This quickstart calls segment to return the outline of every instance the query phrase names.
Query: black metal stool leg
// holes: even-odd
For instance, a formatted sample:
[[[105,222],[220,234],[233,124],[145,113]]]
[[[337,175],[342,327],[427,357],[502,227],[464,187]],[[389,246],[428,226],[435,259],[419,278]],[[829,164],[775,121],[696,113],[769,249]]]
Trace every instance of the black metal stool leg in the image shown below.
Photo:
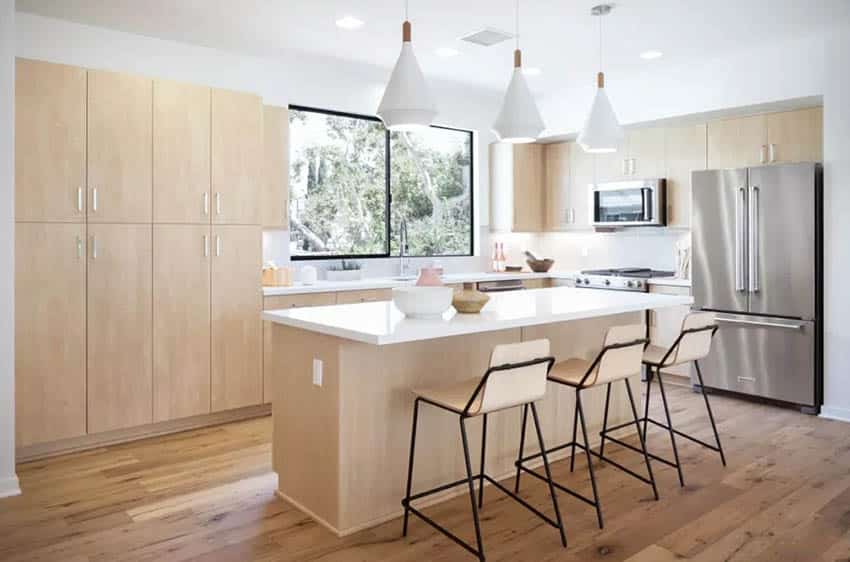
[[[647,452],[644,435],[641,432],[639,420],[635,403],[630,383],[628,379],[624,379],[633,416],[634,422],[639,438],[641,446],[641,450],[643,454],[648,474],[651,482],[655,500],[659,500],[659,496],[653,474],[649,457]]]
[[[418,415],[420,400],[416,398],[414,405],[410,448],[409,455],[409,464],[406,488],[405,505],[403,525],[403,536],[407,535],[409,516],[409,505],[411,492],[413,468]]]
[[[675,438],[675,434],[672,422],[662,378],[660,368],[659,366],[656,370],[658,381],[663,403],[668,428],[676,466],[679,478],[680,486],[684,486],[683,472],[678,454]]]
[[[479,492],[478,503],[479,508],[483,507],[484,485],[485,463],[487,428],[487,421],[488,417],[486,413],[483,416],[481,452],[480,467]]]
[[[643,436],[645,441],[648,437],[647,436],[647,427],[649,416],[649,409],[651,392],[652,378],[652,369],[648,366],[644,366],[647,372],[646,379],[646,393],[644,405],[643,430]],[[640,428],[637,429],[640,431]]]
[[[612,383],[608,382],[606,392],[606,397],[604,409],[603,426],[601,434],[600,433],[601,438],[599,456],[603,458],[606,435],[608,419],[610,399],[611,395],[611,389]]]
[[[535,404],[531,402],[531,408],[539,444],[545,469],[547,480],[559,530],[562,544],[565,547],[567,547],[567,541],[554,487],[545,446],[538,416]]]
[[[480,528],[480,523],[473,482],[473,478],[470,457],[468,442],[465,424],[465,420],[461,415],[460,420],[460,425],[464,455],[465,464],[467,475],[467,480],[473,515],[476,538],[478,549],[478,555],[481,562],[485,560]]]
[[[698,361],[694,361],[701,391],[712,427],[716,441],[719,454],[721,458],[722,464],[725,468],[726,462],[719,435],[706,391],[704,386],[700,367]]]
[[[594,501],[597,514],[598,522],[600,529],[604,527],[600,502],[592,462],[591,450],[586,427],[586,423],[579,391],[578,390],[576,396],[577,404],[577,408],[580,420],[588,466],[594,497]]]
[[[521,428],[520,444],[517,461],[517,468],[515,480],[515,493],[518,494],[520,481],[521,469],[519,463],[523,457],[524,451],[524,446],[528,413],[529,406],[527,403],[523,408]]]
[[[573,430],[572,437],[571,455],[570,464],[570,472],[572,473],[574,470],[575,457],[578,422],[578,389],[576,392],[576,406],[574,410]]]

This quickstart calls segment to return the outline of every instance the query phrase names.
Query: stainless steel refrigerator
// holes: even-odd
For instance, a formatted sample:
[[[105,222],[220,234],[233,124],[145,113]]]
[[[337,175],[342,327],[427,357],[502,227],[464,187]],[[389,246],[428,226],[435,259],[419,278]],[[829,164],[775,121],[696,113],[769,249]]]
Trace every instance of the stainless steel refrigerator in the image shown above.
[[[704,386],[794,404],[809,413],[818,413],[822,400],[822,172],[820,164],[802,163],[737,169],[698,171],[692,172],[692,274],[693,292],[696,309],[715,311],[719,327],[710,356],[701,362]]]

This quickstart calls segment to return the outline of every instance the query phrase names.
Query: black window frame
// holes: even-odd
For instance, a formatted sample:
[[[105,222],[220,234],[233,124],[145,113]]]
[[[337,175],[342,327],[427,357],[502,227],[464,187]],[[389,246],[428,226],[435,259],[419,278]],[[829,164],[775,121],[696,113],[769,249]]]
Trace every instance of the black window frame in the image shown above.
[[[385,127],[384,131],[385,141],[385,224],[386,234],[385,253],[379,254],[351,254],[291,255],[290,260],[295,261],[382,259],[397,257],[391,253],[392,238],[393,234],[392,225],[391,135],[391,131]],[[427,258],[431,257],[435,259],[474,256],[476,234],[474,220],[475,209],[474,188],[474,170],[475,164],[474,131],[470,130],[439,125],[430,125],[430,128],[454,131],[469,134],[469,156],[470,160],[469,171],[469,220],[470,230],[468,254],[443,254],[430,256],[409,255],[405,257],[413,258]],[[294,104],[288,106],[289,111],[301,111],[333,116],[377,122],[383,124],[382,120],[376,116],[319,108]]]

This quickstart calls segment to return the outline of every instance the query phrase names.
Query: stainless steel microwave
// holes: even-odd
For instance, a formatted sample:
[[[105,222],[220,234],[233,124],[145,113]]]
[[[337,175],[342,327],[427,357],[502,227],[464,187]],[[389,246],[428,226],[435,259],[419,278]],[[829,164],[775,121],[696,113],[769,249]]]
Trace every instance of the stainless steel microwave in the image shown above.
[[[666,179],[656,178],[602,183],[590,185],[590,204],[591,222],[594,227],[607,228],[645,226],[666,226]]]

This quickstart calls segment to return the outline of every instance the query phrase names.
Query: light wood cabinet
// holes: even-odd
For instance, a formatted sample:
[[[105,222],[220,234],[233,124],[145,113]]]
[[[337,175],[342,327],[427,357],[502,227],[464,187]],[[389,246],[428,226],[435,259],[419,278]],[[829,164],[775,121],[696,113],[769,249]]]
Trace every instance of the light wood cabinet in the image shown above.
[[[823,160],[823,112],[821,107],[767,114],[768,161],[772,163],[819,162]]]
[[[156,80],[153,86],[153,219],[155,223],[186,223],[209,224],[211,219],[210,182],[210,88],[162,80]]]
[[[571,209],[570,186],[572,178],[570,168],[571,149],[582,149],[571,143],[553,143],[544,145],[544,155],[546,230],[556,230],[570,225],[573,214]]]
[[[88,168],[88,221],[114,223],[150,223],[152,219],[152,147],[153,143],[152,122],[153,87],[152,80],[132,75],[100,71],[88,71],[88,120],[87,124]]]
[[[279,107],[264,106],[263,113],[264,149],[265,159],[262,198],[262,219],[261,223],[265,228],[288,229],[289,225],[288,208],[289,200],[288,188],[289,180],[289,164],[288,141],[289,122],[288,109]]]
[[[623,142],[616,152],[597,154],[597,174],[600,182],[624,180],[643,178],[654,178],[663,177],[665,169],[665,158],[664,127],[650,127],[631,129],[627,130]]]
[[[85,222],[86,153],[86,71],[80,68],[18,58],[16,65],[15,172],[15,218],[20,221]]]
[[[263,394],[262,365],[262,327],[260,315],[262,307],[261,272],[262,251],[261,244],[261,231],[259,226],[228,225],[213,227],[212,256],[212,372],[211,403],[213,412],[262,403]]]
[[[571,142],[570,161],[571,178],[568,196],[568,228],[573,229],[587,229],[591,227],[590,204],[590,186],[596,183],[596,161],[597,155],[585,152],[579,145]]]
[[[260,186],[263,174],[263,162],[262,103],[257,95],[213,89],[211,113],[211,167],[213,200],[212,211],[213,222],[217,224],[234,224],[259,225],[261,221],[260,212]]]
[[[525,144],[494,143],[490,145],[491,229],[498,231],[537,232],[544,230],[545,222],[545,196],[543,154],[543,145],[533,143]]]
[[[342,291],[336,294],[336,304],[347,304],[369,302],[373,302],[388,301],[392,300],[392,289],[377,289],[375,290],[349,291]]]
[[[707,126],[707,168],[712,169],[735,168],[761,165],[767,162],[767,128],[765,114],[746,117],[722,120],[709,122]]]
[[[663,308],[651,311],[650,328],[651,343],[669,350],[681,332],[683,320],[690,312],[690,306],[677,306]],[[684,296],[688,296],[692,293],[690,287],[685,287],[658,285],[650,285],[650,293]],[[664,368],[662,372],[684,377],[689,377],[690,364]]]
[[[667,127],[665,134],[666,173],[661,174],[666,177],[667,193],[667,225],[677,227],[689,227],[691,210],[691,171],[706,169],[707,163],[707,128],[705,124]]]
[[[89,239],[87,277],[87,327],[88,433],[94,433],[142,425],[152,422],[152,226],[129,224],[88,224]]]
[[[210,309],[211,242],[209,226],[193,225],[153,225],[153,418],[156,422],[209,413],[210,409],[211,322]]]
[[[79,224],[18,223],[16,227],[15,278],[15,360],[16,442],[19,447],[85,435],[86,431],[86,286],[85,225]]]

